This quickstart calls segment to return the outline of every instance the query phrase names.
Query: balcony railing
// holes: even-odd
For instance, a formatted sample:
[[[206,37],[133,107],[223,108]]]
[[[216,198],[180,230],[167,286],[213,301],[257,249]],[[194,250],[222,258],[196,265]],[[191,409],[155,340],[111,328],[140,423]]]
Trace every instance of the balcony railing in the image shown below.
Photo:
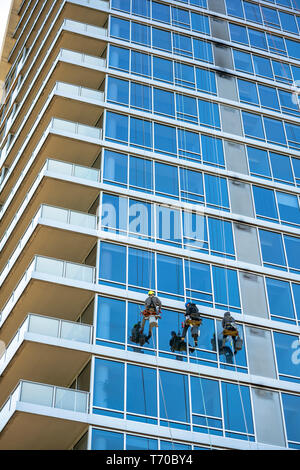
[[[22,340],[25,332],[35,333],[41,335],[62,339],[76,341],[83,343],[90,344],[92,343],[92,336],[93,326],[54,318],[33,314],[29,314],[22,324],[13,338],[8,345],[0,359],[0,368],[14,356],[17,346]]]
[[[6,318],[14,302],[20,297],[27,282],[33,273],[44,274],[82,282],[95,283],[96,275],[96,268],[82,264],[69,262],[40,256],[35,256],[19,282],[2,310],[0,317],[0,322],[5,318]]]
[[[27,242],[32,230],[40,218],[48,219],[49,220],[77,226],[81,228],[93,229],[97,229],[97,216],[91,214],[45,205],[41,205],[41,206],[33,218],[5,266],[0,275],[0,286],[14,263]],[[0,249],[2,248],[13,228],[9,226],[0,243]],[[17,221],[14,217],[13,222],[15,226]]]
[[[89,34],[94,37],[107,37],[108,33],[107,28],[91,25],[68,19],[65,19],[63,24],[65,29],[70,29],[78,33]]]
[[[77,63],[83,66],[89,66],[105,68],[107,63],[106,59],[77,52],[66,49],[61,49],[58,58],[63,60],[70,61]]]
[[[89,407],[89,393],[87,392],[49,385],[21,380],[15,389],[10,395],[8,399],[0,410],[0,432],[9,417],[10,411],[14,409],[17,402],[28,403],[52,408],[84,413],[88,413]]]
[[[94,100],[101,103],[104,103],[104,92],[96,90],[63,82],[57,82],[54,87],[53,92],[58,92],[71,97],[80,97]]]
[[[81,135],[85,137],[89,137],[97,139],[102,139],[102,129],[78,123],[71,121],[64,120],[57,118],[52,118],[48,129],[50,130],[52,129],[54,130],[67,132]]]

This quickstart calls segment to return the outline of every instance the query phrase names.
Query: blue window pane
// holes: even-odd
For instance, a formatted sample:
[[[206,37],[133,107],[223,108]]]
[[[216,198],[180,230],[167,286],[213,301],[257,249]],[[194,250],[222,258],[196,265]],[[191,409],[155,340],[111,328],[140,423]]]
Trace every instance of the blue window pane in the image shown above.
[[[126,302],[114,299],[102,297],[98,297],[97,310],[97,319],[96,334],[97,338],[105,339],[113,341],[121,342],[125,343],[125,320]]]
[[[288,141],[288,143],[291,148],[300,149],[300,126],[292,124],[285,123],[285,127],[287,135]]]
[[[285,40],[288,53],[289,56],[291,57],[299,60],[300,58],[300,46],[299,42],[294,41],[289,39],[287,39]]]
[[[233,42],[243,43],[242,44],[248,45],[248,39],[247,30],[245,27],[230,23],[229,22],[229,26],[231,39]]]
[[[194,171],[181,168],[180,171],[181,198],[184,201],[191,202],[195,202],[204,203],[204,194],[203,177],[202,173]]]
[[[205,69],[196,68],[196,74],[197,90],[203,91],[216,94],[217,93],[216,86],[216,82],[215,73]]]
[[[172,61],[169,60],[156,57],[153,57],[153,78],[159,80],[173,83],[173,65]]]
[[[228,15],[235,16],[240,18],[244,18],[244,14],[241,0],[225,0],[227,11]]]
[[[156,210],[156,226],[157,238],[159,242],[162,241],[165,243],[176,245],[181,247],[182,236],[181,229],[181,216],[180,211],[166,207],[157,205]]]
[[[299,322],[300,320],[300,284],[294,284],[293,282],[292,287],[292,288],[294,299],[296,312],[298,320]]]
[[[201,135],[202,154],[203,158],[203,162],[216,166],[220,166],[225,167],[222,139],[204,135]]]
[[[121,154],[113,151],[105,150],[104,160],[103,179],[105,181],[119,183],[123,185],[127,185],[127,169],[128,159],[127,155]]]
[[[180,443],[180,444],[175,442],[167,441],[160,440],[160,449],[163,450],[190,450],[191,448],[191,446],[184,444]]]
[[[212,290],[211,281],[210,266],[207,264],[200,263],[188,260],[186,260],[185,263],[186,292],[187,298],[192,299],[192,298],[208,302],[212,305]]]
[[[154,254],[150,252],[133,248],[129,248],[128,253],[128,285],[133,287],[138,287],[142,288],[146,291],[153,288],[155,281]]]
[[[282,109],[282,111],[286,113],[291,114],[298,116],[300,112],[299,107],[297,100],[292,94],[292,93],[281,90],[278,90],[279,97]]]
[[[151,111],[152,105],[152,91],[151,87],[148,86],[135,83],[131,83],[131,107],[142,109],[147,111]]]
[[[117,230],[113,230],[114,232],[119,233],[122,231],[126,231],[127,225],[127,200],[124,198],[116,196],[109,194],[103,194],[102,203],[101,226],[104,230],[109,229],[110,232],[113,229],[119,229]]]
[[[149,160],[131,156],[130,159],[129,180],[129,184],[132,189],[139,189],[141,188],[149,191],[153,190],[153,173],[152,162]]]
[[[252,147],[247,146],[248,158],[250,170],[251,174],[256,175],[263,176],[267,178],[271,178],[271,174],[269,162],[268,158],[268,154],[266,151]]]
[[[229,200],[228,195],[227,182],[225,178],[221,178],[211,175],[205,174],[205,192],[207,205],[215,206],[226,209],[229,209]]]
[[[237,273],[235,270],[213,266],[212,268],[213,276],[214,287],[215,301],[218,306],[223,309],[233,307],[240,308],[240,300],[238,284]]]
[[[300,219],[299,202],[297,196],[292,195],[287,193],[277,192],[277,199],[280,217],[283,221],[298,225],[300,224]]]
[[[238,79],[238,86],[240,101],[249,103],[257,105],[259,105],[259,103],[257,91],[257,87],[255,83],[244,80]]]
[[[218,128],[220,129],[220,120],[218,104],[207,101],[202,100],[198,99],[198,105],[200,124],[204,126]]]
[[[299,348],[300,344],[299,340],[299,336],[290,335],[276,332],[274,332],[274,337],[276,354],[279,374],[284,374],[293,376],[300,377],[300,370],[299,365],[300,361],[299,356]]]
[[[210,247],[212,252],[216,255],[224,254],[234,255],[234,247],[232,230],[232,226],[230,222],[225,221],[218,219],[210,218],[209,216],[208,221],[210,241]]]
[[[155,188],[157,193],[166,194],[172,196],[178,197],[179,192],[178,183],[178,174],[177,167],[161,163],[155,162]]]
[[[152,28],[152,46],[155,48],[164,50],[172,52],[171,34],[170,32],[155,28]]]
[[[267,37],[269,49],[271,53],[277,54],[286,55],[286,51],[285,44],[283,38],[271,34],[267,34]]]
[[[300,418],[300,396],[282,393],[282,398],[284,413],[288,439],[292,441],[300,442],[300,430],[299,426]]]
[[[123,411],[124,405],[124,363],[95,358],[94,385],[94,400],[93,405],[99,407],[114,409]]]
[[[288,282],[270,278],[266,278],[266,283],[269,303],[270,311],[271,315],[293,319],[294,317],[294,312],[291,293],[290,286]]]
[[[150,46],[151,44],[151,32],[150,27],[149,27],[145,25],[133,22],[131,24],[131,41],[135,43],[141,44],[146,46]]]
[[[264,117],[264,123],[267,141],[273,143],[275,143],[281,145],[286,146],[286,139],[284,131],[283,122],[278,120],[273,119]]]
[[[115,102],[113,103],[128,105],[129,103],[129,82],[125,80],[122,80],[111,77],[108,77],[108,86],[107,97],[108,101]]]
[[[93,429],[92,432],[92,447],[91,445],[92,450],[123,450],[124,446],[124,435],[120,433],[113,432],[97,429]]]
[[[157,450],[158,448],[158,444],[157,440],[153,439],[145,438],[138,436],[131,435],[127,434],[126,437],[126,450]]]
[[[177,62],[176,61],[174,65],[175,67],[175,84],[178,85],[188,88],[195,88],[195,81],[194,68],[195,67],[184,64]]]
[[[207,0],[190,0],[190,4],[196,6],[198,6],[202,8],[207,8]],[[183,2],[187,3],[187,0],[183,0]]]
[[[285,235],[284,238],[285,245],[286,249],[287,257],[289,267],[295,270],[299,270],[300,268],[300,239],[295,237]]]
[[[244,127],[245,136],[255,138],[260,140],[264,140],[264,131],[263,129],[261,116],[255,114],[242,111],[242,115]]]
[[[173,36],[173,41],[174,53],[185,56],[190,57],[192,57],[192,42],[190,37],[179,34],[174,33]]]
[[[189,11],[174,7],[172,7],[172,21],[173,25],[183,28],[190,29],[190,18]]]
[[[262,16],[263,14],[264,23],[268,26],[280,29],[280,24],[278,15],[277,10],[269,8],[263,6],[262,9]]]
[[[130,199],[128,212],[129,216],[129,230],[130,236],[133,236],[137,238],[149,239],[153,236],[152,217],[153,206],[150,204],[132,199]]]
[[[266,265],[273,265],[273,264],[281,266],[286,266],[286,262],[285,258],[282,238],[281,234],[273,232],[263,230],[259,229],[259,233],[262,253],[263,260]]]
[[[203,15],[192,12],[191,11],[192,30],[198,32],[206,34],[209,34],[210,32],[208,17]]]
[[[141,119],[134,118],[130,117],[130,144],[136,147],[148,148],[152,148],[152,122]]]
[[[117,282],[115,283],[125,284],[126,280],[126,247],[121,246],[108,243],[104,242],[101,242],[100,247],[100,255],[99,278],[102,279],[112,281]]]
[[[299,80],[300,80],[300,67],[299,67],[292,65],[291,66],[294,79],[294,81]],[[290,79],[291,77],[291,71],[290,73]]]
[[[162,296],[162,293],[168,293],[173,294],[177,296],[183,296],[183,274],[182,259],[159,254],[157,257],[157,281],[158,289]]]
[[[204,216],[194,213],[183,211],[183,227],[185,248],[192,249],[199,251],[208,252],[208,243],[207,228],[206,219]]]
[[[160,391],[160,414],[162,419],[174,420],[184,422],[190,422],[189,406],[188,379],[187,375],[163,371],[159,371],[162,387],[162,391]],[[176,390],[176,395],[173,391]]]
[[[130,0],[112,0],[112,8],[115,9],[123,11],[130,13]]]
[[[262,23],[262,19],[259,6],[256,4],[244,1],[243,4],[244,4],[245,16],[247,20],[259,23]]]
[[[273,79],[273,74],[270,60],[263,57],[258,57],[260,56],[253,55],[253,60],[255,73],[259,76],[265,77],[268,78]]]
[[[156,371],[157,370],[145,367],[140,367],[129,364],[127,366],[127,412],[157,417],[157,413],[156,375]],[[136,393],[138,389],[140,393]]]
[[[175,115],[175,111],[174,94],[170,92],[160,89],[154,88],[153,91],[154,108],[154,112],[158,114],[167,115],[174,117]]]
[[[277,80],[284,83],[291,83],[292,81],[292,77],[290,68],[289,64],[272,60],[272,64],[274,72],[274,75],[276,79]]]
[[[247,72],[253,74],[253,68],[252,64],[251,55],[248,53],[243,52],[233,49],[233,55],[234,59],[235,69],[243,72]]]
[[[122,70],[129,71],[129,50],[117,47],[110,45],[109,52],[109,67],[114,68]]]
[[[256,213],[259,216],[264,217],[272,219],[278,219],[277,212],[274,192],[271,190],[255,186],[253,186],[253,191]]]
[[[178,152],[181,157],[198,161],[201,160],[200,142],[198,133],[196,133],[184,130],[178,129],[177,133],[178,135]]]
[[[217,417],[222,418],[220,398],[219,383],[217,380],[204,379],[203,378],[191,376],[191,385],[192,407],[192,412],[197,414]]]
[[[128,116],[117,114],[107,111],[106,116],[106,138],[123,142],[128,143]]]
[[[166,23],[170,23],[170,6],[165,4],[159,3],[152,1],[152,19],[158,21],[164,22]]]
[[[222,391],[223,401],[224,419],[225,429],[232,430],[244,433],[254,433],[253,426],[250,395],[249,391],[249,387],[237,385],[225,382],[222,382]],[[234,403],[234,407],[229,405]]]
[[[211,63],[213,63],[213,58],[212,47],[210,43],[199,39],[193,39],[194,58],[197,59],[205,61]]]
[[[138,15],[145,17],[150,17],[150,0],[132,0],[132,13]]]
[[[115,37],[129,41],[130,37],[130,23],[129,21],[113,17],[111,17],[110,36]]]
[[[193,98],[179,94],[176,94],[176,101],[177,117],[178,119],[190,122],[198,123],[197,102],[195,98]]]
[[[268,50],[267,42],[266,40],[265,33],[260,31],[255,30],[251,28],[248,28],[248,32],[250,41],[250,45],[253,47],[260,48],[258,49]]]
[[[142,75],[147,77],[151,77],[152,73],[151,62],[151,56],[146,54],[134,51],[131,51],[131,71],[133,74]]]
[[[176,132],[175,128],[155,123],[154,126],[154,143],[155,151],[165,154],[177,154]]]
[[[270,152],[270,157],[273,175],[275,180],[286,182],[293,183],[293,177],[290,158],[284,155],[277,154],[273,153]]]
[[[293,168],[296,181],[298,187],[300,184],[300,159],[294,158],[292,158]]]
[[[278,99],[277,92],[275,88],[269,87],[262,85],[258,85],[259,94],[260,96],[260,100],[262,107],[278,110],[280,109]]]

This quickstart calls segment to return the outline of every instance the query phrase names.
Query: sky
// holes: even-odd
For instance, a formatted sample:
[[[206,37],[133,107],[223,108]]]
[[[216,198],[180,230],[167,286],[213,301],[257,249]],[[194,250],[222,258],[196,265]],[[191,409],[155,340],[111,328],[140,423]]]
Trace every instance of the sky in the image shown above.
[[[0,52],[2,49],[2,45],[6,28],[6,23],[12,0],[0,0]]]

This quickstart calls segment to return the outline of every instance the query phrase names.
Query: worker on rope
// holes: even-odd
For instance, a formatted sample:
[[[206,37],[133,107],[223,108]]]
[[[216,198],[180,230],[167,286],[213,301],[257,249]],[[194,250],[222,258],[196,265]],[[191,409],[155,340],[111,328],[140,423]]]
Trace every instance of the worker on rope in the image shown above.
[[[222,349],[223,347],[224,349],[227,338],[230,337],[232,338],[234,349],[234,354],[236,354],[238,350],[242,350],[242,344],[243,342],[239,335],[238,329],[234,319],[231,315],[229,311],[225,313],[222,322],[223,334]]]
[[[162,305],[160,299],[156,297],[153,291],[149,291],[148,296],[145,301],[145,308],[143,312],[142,311],[143,317],[140,333],[143,334],[145,323],[149,319],[149,332],[146,338],[147,342],[151,337],[153,327],[158,327],[158,319],[161,318],[160,314]]]
[[[186,309],[185,316],[185,320],[181,338],[184,341],[188,329],[191,325],[191,334],[194,339],[195,346],[197,347],[198,342],[199,330],[199,326],[201,325],[202,321],[199,310],[195,304],[188,301],[185,305]]]
[[[176,333],[177,332],[173,331],[171,333],[171,339],[169,343],[171,348],[171,351],[174,352],[176,351],[181,352],[186,352],[187,350],[187,345],[185,341],[181,338],[180,334],[176,335]],[[189,352],[192,353],[194,352],[194,349],[189,346]]]

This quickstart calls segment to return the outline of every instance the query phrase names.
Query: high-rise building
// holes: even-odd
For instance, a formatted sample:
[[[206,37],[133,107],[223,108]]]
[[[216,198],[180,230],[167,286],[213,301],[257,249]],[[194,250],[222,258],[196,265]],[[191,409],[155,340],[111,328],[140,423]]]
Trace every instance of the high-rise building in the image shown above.
[[[243,0],[13,0],[0,62],[0,79],[4,82],[0,120],[0,336],[0,449],[245,449],[300,448],[300,244],[299,240],[300,134],[298,93],[300,88],[300,2],[296,0],[247,1]],[[161,317],[146,344],[132,342],[132,327],[141,320],[148,291],[152,289],[162,302]],[[202,318],[197,348],[189,330],[183,351],[170,346],[172,331],[181,338],[187,301],[197,304]],[[235,337],[223,337],[222,319],[227,310],[235,319],[243,349],[234,352]],[[143,332],[148,335],[149,321]]]

